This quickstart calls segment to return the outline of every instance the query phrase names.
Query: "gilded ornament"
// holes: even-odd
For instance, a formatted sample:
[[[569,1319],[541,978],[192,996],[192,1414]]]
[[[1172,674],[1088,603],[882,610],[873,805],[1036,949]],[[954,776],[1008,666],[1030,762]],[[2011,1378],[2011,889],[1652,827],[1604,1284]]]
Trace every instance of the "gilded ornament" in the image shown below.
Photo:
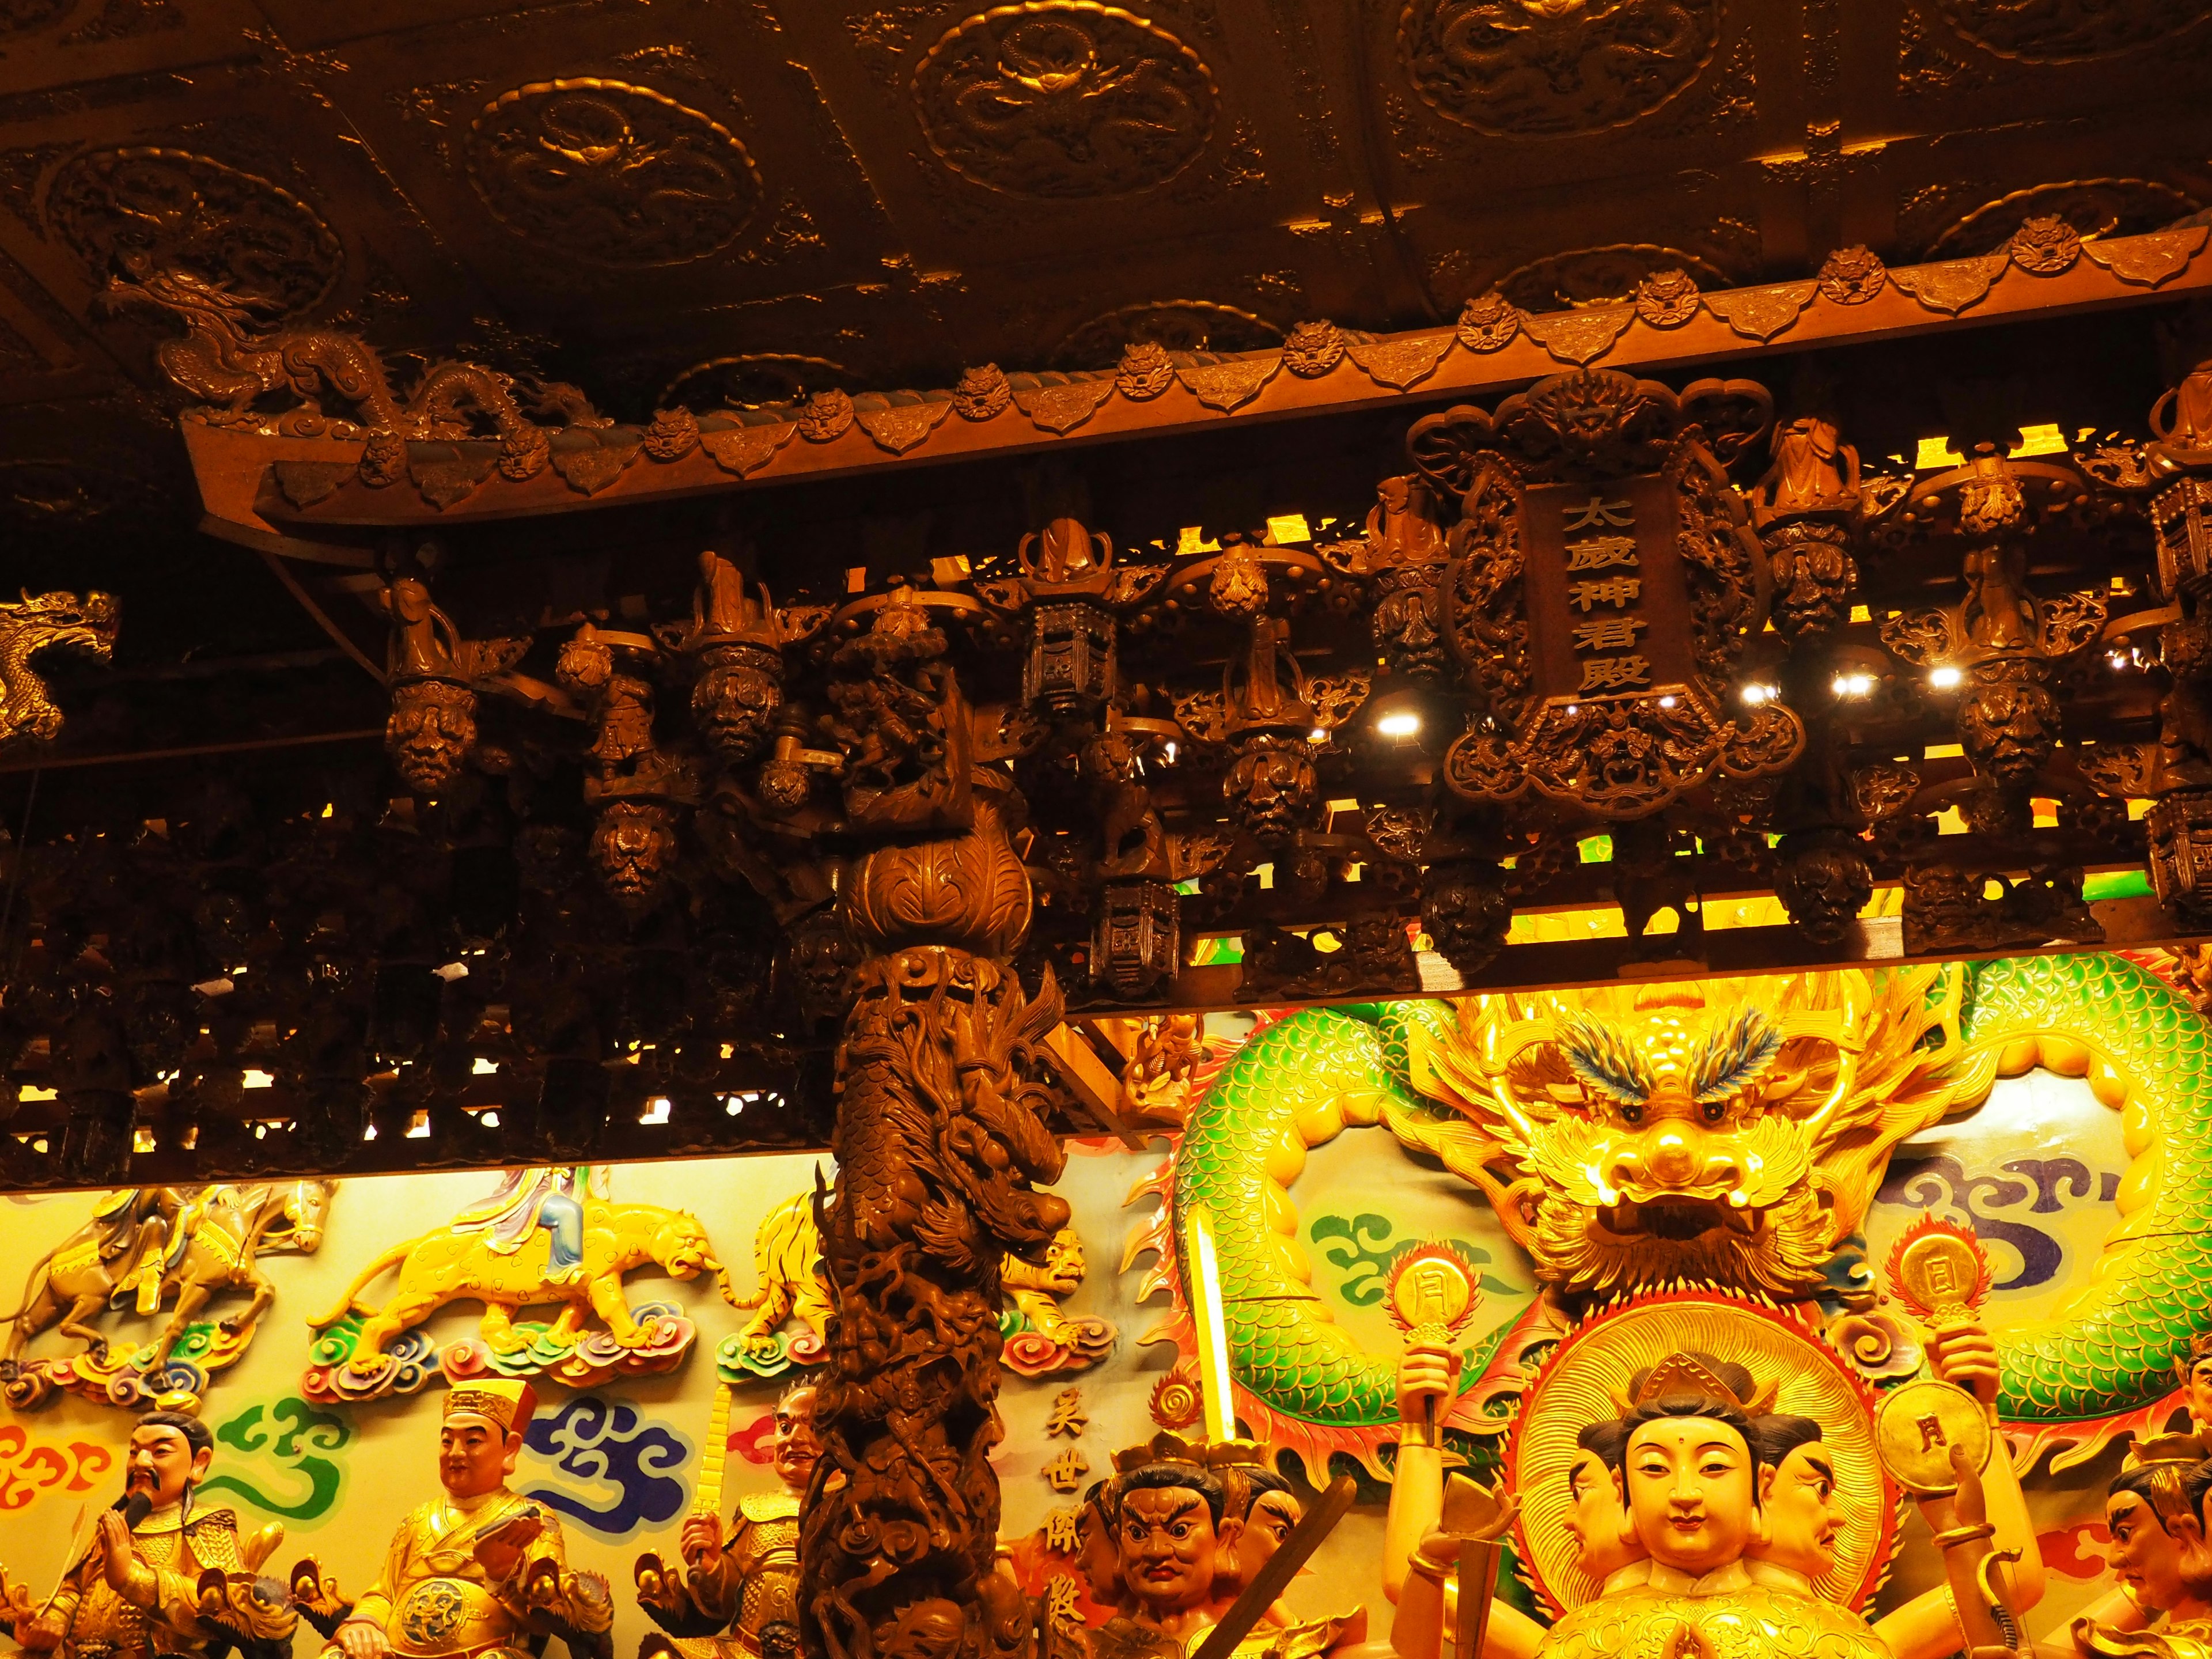
[[[574,489],[585,495],[595,495],[614,482],[641,452],[641,442],[635,439],[626,441],[612,441],[586,428],[563,434],[566,441],[556,447],[547,441],[548,456],[556,473]],[[532,465],[527,446],[517,453],[515,471],[508,472],[503,462],[502,471],[519,479],[532,477],[542,464]]]
[[[1146,401],[1164,392],[1175,380],[1175,366],[1167,351],[1155,341],[1131,340],[1124,345],[1114,380],[1115,389],[1132,401]]]
[[[1573,249],[1534,260],[1512,270],[1498,283],[1498,291],[1531,315],[1559,311],[1632,304],[1641,283],[1654,273],[1679,270],[1705,289],[1729,287],[1727,275],[1710,262],[1682,249],[1655,243],[1616,243]]]
[[[1891,282],[1928,309],[1951,315],[1957,315],[1982,301],[2008,264],[2008,255],[2002,253],[1892,270],[1888,272]]]
[[[1344,356],[1346,345],[1342,331],[1328,320],[1299,322],[1285,337],[1283,348],[1284,365],[1299,378],[1315,379],[1331,371]]]
[[[1469,350],[1485,354],[1498,350],[1510,343],[1520,331],[1522,320],[1519,309],[1494,289],[1481,295],[1469,298],[1464,304],[1455,330],[1457,339]]]
[[[720,122],[646,87],[588,78],[532,82],[501,94],[477,115],[465,142],[465,156],[470,179],[493,217],[519,235],[567,257],[620,269],[676,264],[702,258],[730,244],[752,220],[761,203],[761,183],[747,149]]]
[[[810,443],[830,443],[842,435],[854,423],[855,411],[851,396],[841,389],[829,388],[814,392],[799,410],[794,424],[800,437]]]
[[[2091,260],[2125,283],[2156,289],[2184,270],[2205,244],[2207,227],[2196,227],[2112,240],[2100,240],[2084,244],[2084,251]]]
[[[1248,358],[1177,366],[1176,374],[1202,404],[1228,414],[1255,398],[1282,364],[1279,356],[1268,355]]]
[[[111,658],[118,631],[119,606],[113,596],[95,591],[80,596],[59,592],[34,595],[23,589],[20,602],[0,602],[0,752],[46,744],[58,737],[64,725],[62,711],[49,696],[45,676],[33,666],[33,659],[48,652],[76,653],[104,663]]]
[[[1865,303],[1881,294],[1888,272],[1880,258],[1861,245],[1832,250],[1826,258],[1816,279],[1820,295],[1832,303],[1847,306]]]
[[[1031,384],[1012,387],[1013,404],[1040,429],[1058,434],[1076,429],[1093,416],[1115,389],[1115,377],[1106,375],[1081,379],[1066,376],[1023,376]]]
[[[1433,373],[1453,343],[1453,335],[1445,334],[1370,343],[1356,343],[1348,348],[1353,362],[1376,384],[1398,391],[1411,389]]]
[[[2072,63],[2132,52],[2184,33],[2202,21],[2203,14],[2194,7],[2166,5],[2164,0],[2136,0],[2131,3],[2082,7],[2070,0],[1936,0],[1946,20],[1962,37],[1996,56],[2037,64]]]
[[[1704,295],[1704,304],[1736,334],[1764,343],[1789,330],[1820,289],[1816,280],[1797,282]]]
[[[1686,272],[1676,268],[1648,273],[1637,285],[1633,302],[1637,317],[1649,326],[1662,329],[1677,328],[1689,322],[1697,313],[1700,295],[1695,281]]]
[[[1665,105],[1694,80],[1717,52],[1723,9],[1717,0],[1547,0],[1499,7],[1485,0],[1407,0],[1398,24],[1399,54],[1416,92],[1439,116],[1499,137],[1530,137],[1592,131],[1626,125]]]
[[[1521,327],[1558,361],[1584,366],[1609,351],[1636,313],[1633,307],[1618,306],[1522,317]]]
[[[895,455],[903,454],[920,446],[953,406],[950,399],[939,397],[894,404],[888,408],[860,410],[856,416],[860,426],[878,447]]]
[[[1087,199],[1129,194],[1164,183],[1181,172],[1202,151],[1216,119],[1218,98],[1211,73],[1196,53],[1164,27],[1125,9],[1087,0],[1024,0],[969,16],[939,38],[916,67],[912,85],[915,110],[931,149],[949,168],[971,181],[1008,194],[1049,199]]]
[[[981,422],[992,419],[1012,405],[1012,392],[1006,375],[994,362],[964,370],[953,394],[953,408],[963,420]]]
[[[1085,368],[1116,358],[1131,341],[1150,342],[1171,353],[1243,353],[1278,347],[1284,337],[1281,329],[1252,312],[1213,301],[1190,300],[1164,300],[1122,307],[1093,318],[1069,332],[1054,350],[1056,362]]]
[[[2138,178],[2106,177],[2048,183],[2013,192],[1980,206],[1943,231],[1927,248],[1930,258],[2006,250],[2009,240],[2025,222],[2039,218],[2057,218],[2068,225],[2084,243],[2162,228],[2194,212],[2199,204],[2193,198],[2164,183]]]
[[[741,424],[709,430],[702,428],[700,444],[721,470],[743,477],[763,466],[798,429],[794,421],[771,421],[755,424]]]
[[[647,456],[655,462],[668,463],[684,458],[700,447],[700,433],[697,420],[687,408],[658,409],[643,436],[641,447]]]
[[[2056,275],[2071,267],[2080,256],[2082,246],[2081,236],[2067,221],[2053,213],[2026,218],[2007,243],[2007,252],[2013,263],[2026,272],[2039,276]]]

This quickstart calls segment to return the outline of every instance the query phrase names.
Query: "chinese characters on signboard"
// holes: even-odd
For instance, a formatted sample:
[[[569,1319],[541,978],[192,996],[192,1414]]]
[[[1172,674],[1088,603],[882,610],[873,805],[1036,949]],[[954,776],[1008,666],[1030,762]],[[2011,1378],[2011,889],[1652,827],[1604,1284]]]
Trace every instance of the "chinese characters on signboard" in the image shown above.
[[[1547,696],[1573,698],[1645,694],[1684,683],[1692,669],[1686,650],[1689,615],[1663,479],[1633,477],[1605,483],[1535,486],[1526,492],[1522,520],[1528,555],[1527,597],[1538,684]]]

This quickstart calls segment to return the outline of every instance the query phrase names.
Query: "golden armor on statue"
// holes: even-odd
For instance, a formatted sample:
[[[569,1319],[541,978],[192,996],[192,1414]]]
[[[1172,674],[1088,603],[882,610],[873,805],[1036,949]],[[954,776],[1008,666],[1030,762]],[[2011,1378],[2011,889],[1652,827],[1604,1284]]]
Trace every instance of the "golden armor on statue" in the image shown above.
[[[799,1613],[799,1520],[801,1502],[821,1452],[814,1425],[816,1386],[810,1377],[788,1383],[775,1408],[772,1455],[781,1491],[741,1496],[727,1528],[715,1506],[720,1496],[702,1482],[700,1504],[682,1527],[679,1547],[685,1571],[680,1575],[655,1553],[640,1556],[634,1569],[641,1606],[674,1640],[663,1643],[647,1637],[646,1652],[665,1648],[694,1659],[729,1653],[769,1659],[796,1638]]]
[[[296,1617],[279,1588],[258,1577],[258,1570],[284,1535],[275,1523],[242,1538],[232,1510],[197,1508],[192,1500],[213,1460],[213,1436],[196,1418],[163,1410],[140,1418],[125,1450],[125,1496],[71,1540],[59,1585],[40,1602],[0,1569],[0,1624],[27,1653],[72,1659],[178,1659],[216,1650],[269,1659],[288,1653]]]
[[[380,1575],[368,1592],[346,1609],[311,1560],[295,1566],[294,1583],[314,1587],[336,1613],[325,1659],[522,1659],[550,1636],[561,1637],[575,1659],[610,1655],[613,1607],[604,1577],[569,1569],[558,1519],[507,1487],[535,1403],[535,1391],[524,1381],[492,1377],[457,1381],[445,1395],[437,1465],[445,1495],[417,1507],[403,1521],[392,1540]]]

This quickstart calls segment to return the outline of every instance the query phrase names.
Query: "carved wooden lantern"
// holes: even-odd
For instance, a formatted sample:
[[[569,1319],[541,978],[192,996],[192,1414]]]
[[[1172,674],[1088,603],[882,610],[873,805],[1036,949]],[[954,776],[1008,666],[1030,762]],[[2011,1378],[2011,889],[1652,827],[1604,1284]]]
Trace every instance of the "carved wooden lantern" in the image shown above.
[[[2097,643],[2106,616],[2104,599],[2089,592],[2040,599],[2027,587],[2026,538],[2037,517],[2063,507],[2083,491],[2083,480],[2072,468],[2051,463],[2009,460],[1990,444],[1982,444],[1966,464],[1916,485],[1903,510],[1907,520],[1952,524],[1966,545],[1961,565],[1966,595],[1952,606],[1903,612],[1881,624],[1881,641],[1897,658],[1966,687],[1958,717],[1959,739],[1978,778],[2017,807],[2051,758],[2061,733],[2061,714],[2053,687],[2060,665]]]
[[[2153,406],[2148,421],[2154,437],[2147,452],[2150,474],[2163,483],[2149,501],[2160,588],[2166,596],[2197,601],[2212,584],[2212,360],[2199,364]]]
[[[2145,815],[2149,871],[2156,897],[2193,924],[2212,921],[2212,791],[2191,791],[2167,795],[2155,802]]]
[[[988,608],[1011,621],[1027,617],[1028,643],[1023,672],[1023,699],[1035,712],[1061,717],[1087,715],[1111,702],[1118,689],[1116,647],[1120,615],[1141,606],[1166,577],[1164,568],[1118,568],[1111,538],[1071,516],[1060,516],[1023,537],[1015,551],[1020,574],[984,578],[974,582],[975,593]]]
[[[1174,885],[1158,879],[1108,883],[1103,891],[1092,945],[1091,975],[1094,982],[1117,997],[1132,1000],[1150,995],[1176,975],[1180,958],[1179,909]]]
[[[1095,604],[1076,601],[1036,605],[1032,610],[1030,636],[1024,668],[1023,697],[1034,709],[1065,716],[1096,709],[1110,700],[1116,684],[1115,618]]]

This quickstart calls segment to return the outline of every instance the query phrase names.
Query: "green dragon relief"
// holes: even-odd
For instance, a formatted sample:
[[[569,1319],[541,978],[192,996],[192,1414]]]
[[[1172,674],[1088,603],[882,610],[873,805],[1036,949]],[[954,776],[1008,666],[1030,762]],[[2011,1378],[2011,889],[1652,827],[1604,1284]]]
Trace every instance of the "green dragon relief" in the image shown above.
[[[1578,1311],[1644,1290],[1688,1281],[1834,1313],[1871,1299],[1860,1231],[1892,1152],[1904,1139],[1980,1106],[1996,1079],[2039,1067],[2087,1079],[2099,1101],[2119,1111],[2130,1165],[2100,1259],[2073,1298],[2047,1320],[2001,1332],[2003,1417],[2036,1446],[2074,1447],[2066,1462],[2163,1419],[2177,1385],[2175,1361],[2212,1317],[2212,1094],[2204,1018],[2163,978],[2126,957],[2085,955],[1309,1009],[1261,1027],[1194,1101],[1169,1165],[1138,1190],[1161,1195],[1161,1212],[1132,1237],[1124,1267],[1150,1249],[1160,1255],[1141,1294],[1168,1288],[1175,1310],[1153,1335],[1191,1349],[1187,1290],[1172,1243],[1188,1206],[1204,1204],[1213,1219],[1238,1413],[1260,1436],[1321,1468],[1332,1451],[1349,1451],[1378,1470],[1377,1449],[1395,1439],[1394,1355],[1368,1353],[1331,1317],[1301,1243],[1292,1189],[1312,1150],[1351,1127],[1379,1126],[1476,1186],[1547,1292],[1534,1308],[1473,1341],[1450,1425],[1480,1435],[1501,1431],[1531,1358]]]

